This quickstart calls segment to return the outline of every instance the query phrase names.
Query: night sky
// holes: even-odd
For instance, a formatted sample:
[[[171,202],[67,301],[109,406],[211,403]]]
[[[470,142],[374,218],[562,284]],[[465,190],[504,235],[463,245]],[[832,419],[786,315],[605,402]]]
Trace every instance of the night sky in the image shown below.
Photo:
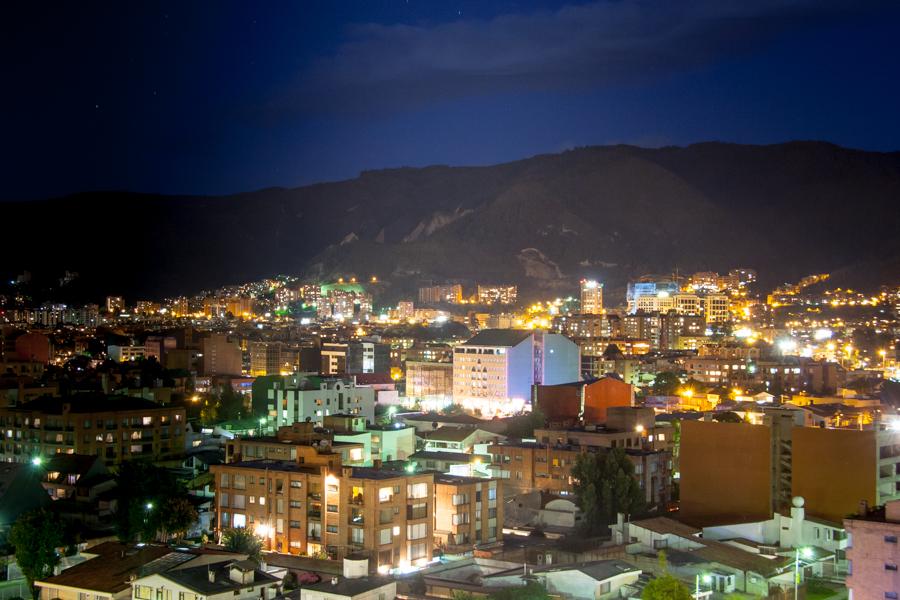
[[[124,189],[147,192],[217,194],[354,177],[361,170],[406,165],[495,163],[582,145],[624,143],[653,146],[711,140],[757,143],[816,138],[851,147],[882,151],[900,150],[900,3],[816,0],[709,0],[697,2],[610,0],[592,3],[521,1],[330,0],[323,2],[126,2],[5,5],[2,19],[2,131],[4,151],[0,199],[29,199],[96,189]]]

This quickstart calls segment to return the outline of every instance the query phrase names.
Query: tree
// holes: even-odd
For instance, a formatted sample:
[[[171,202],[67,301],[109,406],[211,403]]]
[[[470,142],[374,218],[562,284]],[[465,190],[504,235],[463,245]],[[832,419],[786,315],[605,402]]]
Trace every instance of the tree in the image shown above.
[[[166,541],[170,536],[178,537],[178,533],[184,536],[191,527],[198,520],[198,512],[194,506],[187,497],[174,497],[166,500],[162,507],[160,521],[162,536]]]
[[[645,508],[644,494],[635,478],[633,465],[622,448],[614,448],[602,453],[589,453],[580,455],[572,469],[572,476],[576,481],[574,486],[579,505],[584,515],[584,526],[588,535],[597,535],[606,534],[610,524],[616,521],[617,513],[640,514]]]
[[[22,514],[12,527],[9,536],[9,541],[14,548],[17,562],[26,579],[34,598],[39,597],[34,587],[34,582],[53,574],[53,568],[61,561],[57,549],[63,545],[63,523],[56,515],[44,509]]]
[[[144,461],[125,461],[119,465],[116,477],[117,510],[114,518],[118,536],[123,541],[149,541],[155,539],[157,534],[163,527],[163,521],[168,501],[179,498],[186,498],[186,492],[170,471]]]
[[[245,528],[232,528],[225,531],[222,538],[222,543],[225,549],[237,553],[247,554],[249,558],[259,561],[261,559],[262,541],[259,537],[249,530]]]
[[[658,373],[655,377],[652,388],[654,396],[669,396],[676,395],[681,382],[678,377],[674,372],[668,371]]]
[[[692,595],[688,587],[674,577],[668,574],[654,579],[647,584],[643,591],[641,598],[645,600],[692,600]]]
[[[223,421],[238,420],[248,415],[242,395],[234,391],[230,384],[223,388],[219,398],[218,407],[218,419]]]

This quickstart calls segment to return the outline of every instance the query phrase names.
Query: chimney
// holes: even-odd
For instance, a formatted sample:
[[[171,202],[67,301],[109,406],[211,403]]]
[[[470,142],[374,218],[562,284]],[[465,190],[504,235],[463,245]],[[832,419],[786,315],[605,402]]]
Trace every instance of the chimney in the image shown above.
[[[382,467],[382,460],[379,458],[375,458],[377,459],[373,459],[373,468],[376,469],[381,469]]]
[[[215,573],[212,568],[208,568],[208,579],[209,583],[215,583]]]
[[[859,502],[858,513],[859,517],[866,517],[868,512],[868,501],[864,499]]]
[[[337,576],[333,576],[331,580],[331,584],[334,586],[336,586],[338,582],[338,578]]]

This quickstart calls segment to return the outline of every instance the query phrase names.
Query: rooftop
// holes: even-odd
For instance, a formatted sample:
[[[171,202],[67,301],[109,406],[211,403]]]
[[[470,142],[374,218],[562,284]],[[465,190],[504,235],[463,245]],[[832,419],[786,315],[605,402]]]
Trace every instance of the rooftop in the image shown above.
[[[528,330],[502,329],[488,329],[480,332],[470,339],[460,345],[467,346],[513,347],[522,342],[532,335],[534,331]]]
[[[317,583],[305,585],[304,588],[334,595],[347,596],[351,597],[378,589],[390,585],[395,585],[394,580],[388,577],[376,576],[370,576],[357,578],[335,577],[337,582],[333,584],[332,579],[327,578]]]
[[[433,431],[424,433],[424,437],[429,440],[433,440],[459,442],[463,441],[480,430],[476,428],[462,427],[455,427],[443,426]]]
[[[204,565],[160,573],[161,576],[184,587],[192,590],[196,593],[209,596],[223,593],[233,590],[237,591],[249,584],[234,581],[230,579],[229,572],[232,566],[236,567],[243,571],[254,569],[254,577],[253,586],[278,583],[279,579],[256,568],[254,563],[247,561],[238,561],[236,562],[226,562],[209,565]],[[210,570],[215,574],[214,580],[210,581],[209,574]]]
[[[262,460],[244,461],[229,463],[223,466],[229,468],[242,468],[260,470],[265,470],[314,474],[320,474],[320,467],[316,465],[299,464],[292,461],[282,461],[267,459]]]
[[[78,414],[102,412],[131,411],[178,408],[176,407],[166,407],[154,402],[142,398],[120,395],[108,396],[101,393],[81,393],[63,398],[57,397],[43,396],[20,406],[14,407],[8,410],[27,412],[41,412],[46,414],[63,415],[64,404],[69,406],[69,412]]]
[[[132,575],[147,575],[151,573],[143,572],[144,567],[169,554],[180,554],[165,546],[146,545],[141,547],[115,542],[106,542],[91,549],[91,553],[98,556],[67,569],[60,574],[35,583],[47,587],[68,587],[102,593],[117,594],[131,587],[128,578]],[[162,563],[158,563],[162,569]]]

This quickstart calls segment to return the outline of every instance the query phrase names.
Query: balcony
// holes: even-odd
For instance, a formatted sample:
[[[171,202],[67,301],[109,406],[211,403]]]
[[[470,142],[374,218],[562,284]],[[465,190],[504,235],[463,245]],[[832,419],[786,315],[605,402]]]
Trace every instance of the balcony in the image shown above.
[[[317,501],[321,501],[322,499],[322,494],[319,492],[309,492],[307,497],[311,500]]]
[[[348,518],[348,523],[352,525],[360,525],[364,524],[364,516],[361,511],[353,510]]]
[[[321,519],[322,514],[322,510],[309,510],[307,513],[308,518]]]
[[[362,495],[357,495],[355,496],[351,496],[349,502],[352,505],[359,506],[363,506],[365,502],[364,496]]]

